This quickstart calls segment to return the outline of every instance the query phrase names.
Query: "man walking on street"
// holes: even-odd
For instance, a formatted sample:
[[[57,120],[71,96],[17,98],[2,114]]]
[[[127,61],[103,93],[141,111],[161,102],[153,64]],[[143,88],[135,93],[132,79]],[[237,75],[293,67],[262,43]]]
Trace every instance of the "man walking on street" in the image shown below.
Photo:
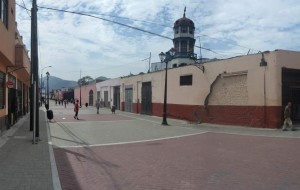
[[[79,106],[78,102],[79,102],[77,99],[74,107],[74,110],[75,114],[74,119],[75,119],[79,120],[78,116]]]
[[[99,114],[99,110],[100,104],[99,98],[96,103],[97,114]]]
[[[295,129],[294,130],[291,118],[291,107],[292,103],[290,102],[289,101],[286,107],[285,106],[284,115],[284,120],[285,118],[283,126],[282,131],[286,131],[288,130],[287,127],[290,127],[293,132]]]

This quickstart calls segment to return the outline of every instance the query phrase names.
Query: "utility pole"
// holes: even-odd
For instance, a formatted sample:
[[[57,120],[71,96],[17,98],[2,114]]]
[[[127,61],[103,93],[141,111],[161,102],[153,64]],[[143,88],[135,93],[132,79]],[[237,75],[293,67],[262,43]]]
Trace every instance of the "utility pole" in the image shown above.
[[[39,99],[38,95],[39,89],[38,83],[39,85],[38,66],[38,47],[37,26],[37,4],[36,0],[32,0],[31,19],[31,97],[30,104],[31,106],[30,129],[33,128],[35,132],[34,136],[39,140]]]

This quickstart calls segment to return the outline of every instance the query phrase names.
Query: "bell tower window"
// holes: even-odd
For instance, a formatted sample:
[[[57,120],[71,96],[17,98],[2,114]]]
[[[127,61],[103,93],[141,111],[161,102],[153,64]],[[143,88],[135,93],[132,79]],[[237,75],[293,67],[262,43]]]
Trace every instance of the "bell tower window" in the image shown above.
[[[194,34],[194,29],[190,27],[189,28],[189,32],[190,34]]]
[[[187,26],[181,26],[181,33],[187,33]]]
[[[187,52],[187,42],[185,41],[181,41],[181,52]]]
[[[174,30],[175,34],[178,34],[179,32],[179,28],[175,28]]]
[[[175,49],[178,53],[179,51],[179,42],[177,40],[175,43]]]

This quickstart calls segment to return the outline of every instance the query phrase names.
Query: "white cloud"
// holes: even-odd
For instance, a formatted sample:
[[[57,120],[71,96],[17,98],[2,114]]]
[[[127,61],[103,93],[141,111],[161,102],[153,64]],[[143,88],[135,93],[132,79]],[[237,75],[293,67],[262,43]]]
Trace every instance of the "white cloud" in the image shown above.
[[[99,1],[89,0],[82,1],[76,0],[65,1],[45,0],[37,2],[39,6],[93,14],[95,16],[126,24],[172,38],[173,32],[172,28],[175,21],[182,17],[184,6],[187,6],[186,16],[194,21],[196,29],[195,36],[201,36],[201,45],[218,53],[202,50],[203,57],[223,58],[247,53],[251,47],[252,51],[282,49],[300,50],[299,38],[300,22],[298,18],[300,10],[300,3],[296,0],[267,0],[263,1],[259,0],[182,0],[178,1],[168,0],[159,1],[147,0],[143,1],[129,0],[103,0]],[[166,39],[99,19],[39,8],[38,12],[39,52],[39,63],[41,68],[50,65],[49,72],[53,75],[64,79],[77,80],[82,69],[82,76],[89,75],[93,77],[103,76],[110,77],[117,77],[127,75],[131,72],[135,74],[147,71],[148,67],[147,61],[141,61],[149,56],[150,51],[152,55],[151,62],[159,62],[158,53],[169,50],[173,45],[171,40]],[[25,10],[17,6],[17,16],[18,27],[26,45],[30,50],[30,18]],[[31,8],[31,0],[24,0],[27,8]],[[23,1],[15,0],[18,4],[23,5]],[[199,53],[199,49],[195,47],[195,53]],[[196,37],[196,45],[200,45]]]

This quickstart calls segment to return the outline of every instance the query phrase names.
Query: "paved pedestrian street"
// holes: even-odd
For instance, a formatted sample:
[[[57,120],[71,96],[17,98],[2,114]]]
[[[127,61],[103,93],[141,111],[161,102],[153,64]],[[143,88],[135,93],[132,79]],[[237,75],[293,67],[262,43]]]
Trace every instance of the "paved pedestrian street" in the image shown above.
[[[62,189],[107,190],[185,190],[225,190],[229,189],[248,190],[274,190],[278,189],[295,190],[300,189],[300,166],[298,162],[300,155],[299,147],[300,141],[300,132],[283,132],[275,129],[257,129],[241,127],[211,125],[205,124],[191,124],[178,120],[168,119],[169,126],[161,126],[161,118],[118,111],[112,115],[109,109],[101,108],[99,116],[93,107],[82,107],[79,112],[80,121],[73,118],[74,114],[72,105],[68,105],[67,108],[53,105],[50,109],[54,111],[54,120],[49,122],[50,132],[50,142],[53,146],[58,173]]]

